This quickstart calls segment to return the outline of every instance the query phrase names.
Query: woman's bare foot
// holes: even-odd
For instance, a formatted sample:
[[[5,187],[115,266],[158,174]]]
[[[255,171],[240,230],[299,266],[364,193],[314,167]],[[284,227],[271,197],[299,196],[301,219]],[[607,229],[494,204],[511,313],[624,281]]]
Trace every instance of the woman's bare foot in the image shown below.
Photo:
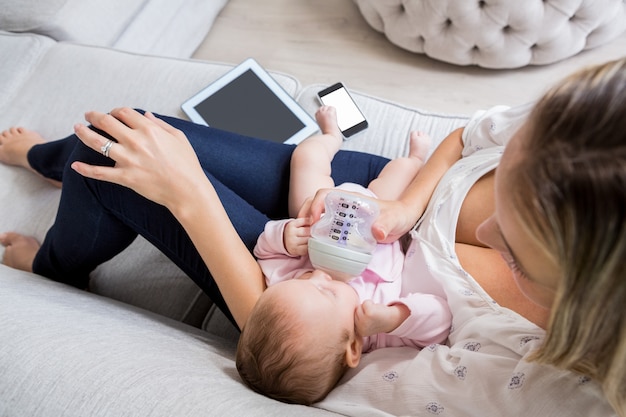
[[[315,117],[318,124],[322,133],[331,135],[335,137],[341,141],[343,137],[337,123],[336,109],[331,106],[321,106],[316,113]]]
[[[0,133],[0,162],[9,165],[17,166],[25,168],[39,175],[30,165],[27,158],[28,151],[35,145],[46,142],[42,136],[37,132],[21,127],[13,127]],[[57,181],[45,178],[56,187],[61,187],[61,183]]]
[[[46,142],[37,132],[20,127],[13,127],[0,133],[0,162],[9,165],[19,166],[24,168],[31,169],[27,159],[27,153],[34,145]]]
[[[11,232],[0,234],[0,242],[5,248],[4,255],[2,261],[3,264],[13,268],[25,271],[32,272],[32,265],[35,257],[40,247],[39,242],[34,238]]]
[[[419,131],[413,131],[410,133],[409,152],[409,157],[419,159],[423,163],[426,159],[431,146],[431,139],[429,135],[423,132]]]

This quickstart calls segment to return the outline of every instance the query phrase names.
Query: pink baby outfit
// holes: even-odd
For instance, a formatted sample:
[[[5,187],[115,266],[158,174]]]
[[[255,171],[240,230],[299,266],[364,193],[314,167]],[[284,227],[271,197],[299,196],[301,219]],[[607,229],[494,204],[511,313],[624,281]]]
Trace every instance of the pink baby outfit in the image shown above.
[[[445,299],[436,295],[424,293],[413,293],[401,296],[402,284],[402,270],[404,262],[404,255],[398,242],[388,244],[378,244],[373,254],[372,260],[362,275],[347,282],[357,293],[361,302],[367,300],[386,305],[401,303],[407,306],[411,312],[410,316],[397,328],[389,334],[379,334],[364,338],[363,352],[385,347],[409,346],[419,348],[435,343],[441,343],[446,339],[449,331],[452,317]],[[296,279],[305,273],[315,270],[307,256],[290,256],[283,245],[283,234],[285,226],[291,219],[268,222],[256,245],[254,252],[263,271],[268,286],[290,279]],[[361,188],[362,193],[373,196],[369,190]],[[350,184],[350,188],[354,191],[355,184]],[[423,279],[428,279],[429,274],[425,274]]]

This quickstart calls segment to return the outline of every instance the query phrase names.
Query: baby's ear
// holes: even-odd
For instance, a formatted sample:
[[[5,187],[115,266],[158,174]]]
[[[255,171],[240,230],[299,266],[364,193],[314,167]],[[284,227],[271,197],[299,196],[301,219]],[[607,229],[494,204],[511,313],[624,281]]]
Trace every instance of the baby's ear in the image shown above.
[[[346,349],[346,364],[351,368],[355,368],[360,363],[361,353],[362,355],[363,339],[355,335],[354,338],[347,342]]]

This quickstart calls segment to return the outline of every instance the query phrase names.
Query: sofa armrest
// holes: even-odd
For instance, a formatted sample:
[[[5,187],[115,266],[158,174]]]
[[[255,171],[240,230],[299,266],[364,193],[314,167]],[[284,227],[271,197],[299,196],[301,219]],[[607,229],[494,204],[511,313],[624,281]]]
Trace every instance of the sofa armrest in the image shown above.
[[[31,32],[45,35],[57,40],[72,41],[102,46],[112,45],[140,11],[143,6],[144,0],[110,0],[105,2],[92,0],[22,0],[18,1],[4,2],[2,15],[0,19],[0,29],[15,32]]]
[[[91,0],[21,0],[4,2],[0,16],[0,30],[16,32],[30,32],[47,36],[59,41],[69,41],[86,44],[112,47],[126,51],[176,57],[190,57],[209,31],[216,17],[228,0],[197,1],[183,0],[109,0],[105,1]]]

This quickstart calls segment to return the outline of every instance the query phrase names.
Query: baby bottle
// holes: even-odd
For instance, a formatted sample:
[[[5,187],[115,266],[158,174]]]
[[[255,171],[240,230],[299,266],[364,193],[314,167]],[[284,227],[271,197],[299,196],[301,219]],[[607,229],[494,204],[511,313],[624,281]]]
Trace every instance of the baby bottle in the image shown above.
[[[314,267],[325,271],[335,279],[347,281],[363,272],[371,259],[373,251],[377,243],[371,233],[371,227],[373,222],[379,214],[379,207],[374,201],[338,191],[332,191],[325,197],[325,214],[311,227],[311,237],[308,242],[308,250],[310,261]]]

